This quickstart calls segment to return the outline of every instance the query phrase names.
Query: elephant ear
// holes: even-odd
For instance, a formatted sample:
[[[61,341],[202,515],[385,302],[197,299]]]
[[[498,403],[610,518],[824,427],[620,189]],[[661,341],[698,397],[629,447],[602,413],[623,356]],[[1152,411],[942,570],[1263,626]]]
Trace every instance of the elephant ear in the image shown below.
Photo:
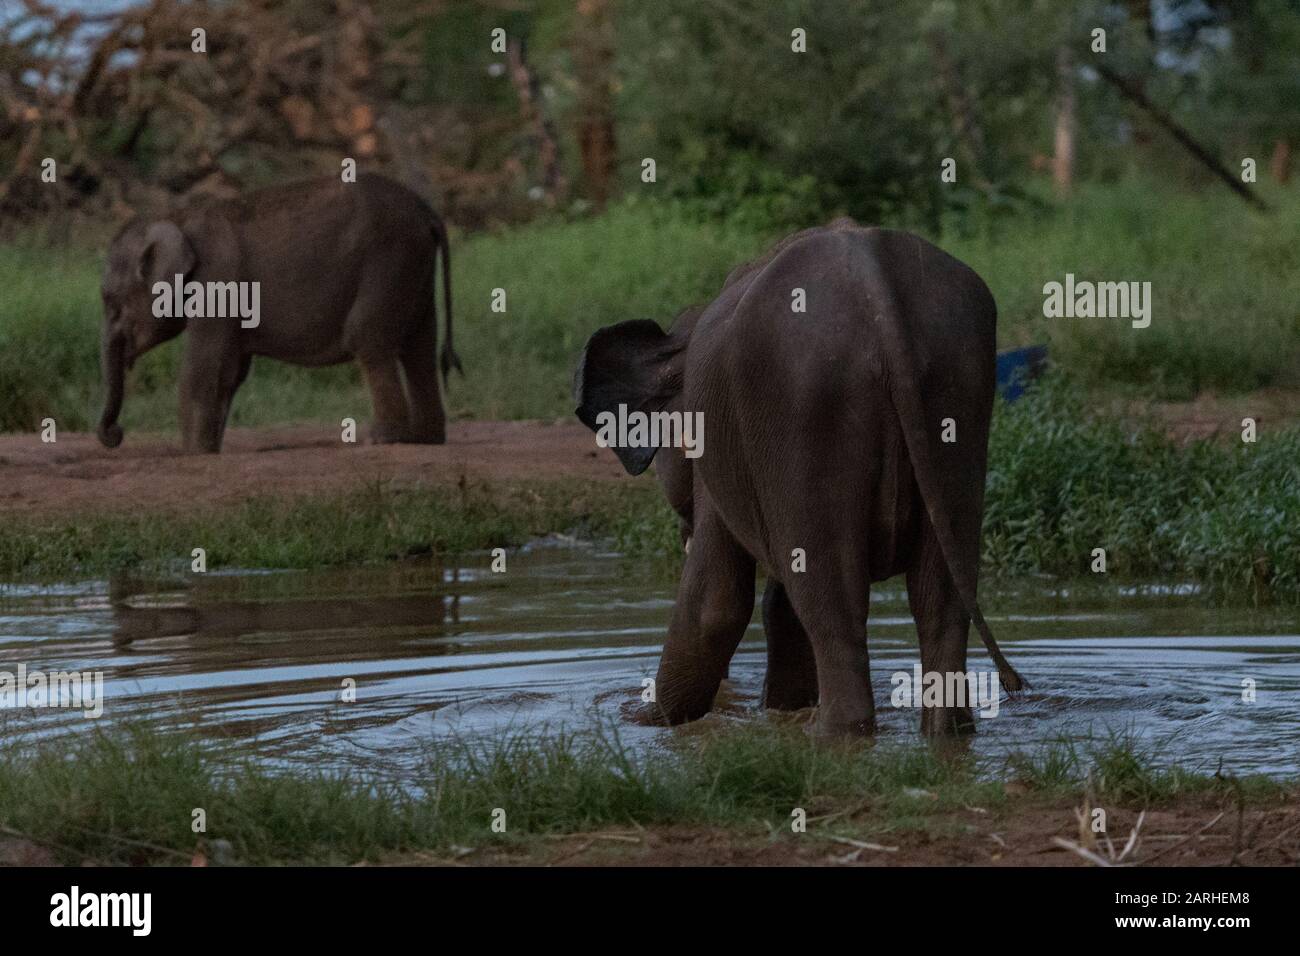
[[[196,255],[193,247],[179,226],[168,220],[161,220],[150,225],[146,232],[138,266],[138,275],[150,288],[158,281],[171,281],[175,275],[188,276],[196,266]]]
[[[602,328],[591,336],[585,347],[574,378],[574,394],[577,418],[594,431],[599,431],[601,423],[598,419],[605,412],[618,418],[620,405],[625,406],[627,414],[637,410],[648,414],[662,410],[682,390],[684,354],[687,339],[667,334],[652,320],[633,320]],[[617,446],[612,448],[627,471],[634,476],[643,473],[654,458],[657,447],[626,448]]]

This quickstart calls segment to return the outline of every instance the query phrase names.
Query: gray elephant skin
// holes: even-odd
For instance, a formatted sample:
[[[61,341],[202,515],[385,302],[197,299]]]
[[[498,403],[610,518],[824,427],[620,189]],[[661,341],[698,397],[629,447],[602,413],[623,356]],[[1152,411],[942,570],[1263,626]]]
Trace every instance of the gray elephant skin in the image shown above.
[[[973,620],[1008,692],[1027,686],[1001,654],[976,602],[988,435],[995,384],[995,300],[972,269],[916,235],[839,221],[789,236],[760,259],[735,269],[712,304],[680,314],[667,333],[651,320],[633,320],[600,329],[589,339],[574,377],[577,416],[595,431],[600,413],[627,410],[702,412],[706,439],[702,454],[691,461],[677,447],[658,451],[656,474],[681,522],[687,553],[655,684],[655,699],[639,717],[673,725],[707,714],[753,611],[757,568],[768,577],[761,608],[768,649],[762,704],[778,710],[818,706],[813,731],[820,736],[864,735],[876,730],[866,634],[871,584],[904,573],[924,672],[966,672],[968,631]],[[973,731],[972,708],[947,701],[921,709],[921,733],[936,736]],[[640,474],[657,455],[654,448],[615,448],[628,473]],[[794,311],[795,290],[803,290],[807,311]],[[944,419],[955,427],[954,441],[944,441]],[[795,571],[797,548],[807,565]]]
[[[450,260],[446,229],[434,211],[414,192],[382,176],[363,174],[354,183],[331,177],[260,190],[232,200],[199,201],[156,221],[138,218],[127,224],[111,242],[102,282],[103,320],[101,350],[106,398],[97,434],[107,448],[120,445],[125,374],[140,355],[185,331],[187,335],[179,384],[182,445],[189,452],[219,452],[233,396],[247,375],[254,355],[309,367],[358,360],[373,400],[372,441],[445,442],[445,416],[438,374],[461,366],[452,344]],[[238,318],[209,316],[185,318],[155,317],[153,286],[180,276],[188,283],[259,283],[260,317],[256,327],[245,327]],[[438,358],[434,274],[440,252],[446,332]]]

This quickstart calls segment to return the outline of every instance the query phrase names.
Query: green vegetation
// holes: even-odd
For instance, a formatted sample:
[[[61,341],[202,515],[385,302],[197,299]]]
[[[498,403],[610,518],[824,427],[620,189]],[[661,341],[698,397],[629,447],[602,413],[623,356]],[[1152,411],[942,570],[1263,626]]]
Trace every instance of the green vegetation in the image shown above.
[[[1054,739],[1031,751],[1018,751],[1006,757],[1005,770],[1030,789],[1039,793],[1063,795],[1076,793],[1082,784],[1090,787],[1093,798],[1131,805],[1152,806],[1229,787],[1239,788],[1243,797],[1255,800],[1266,800],[1278,796],[1287,786],[1284,782],[1264,776],[1239,778],[1215,771],[1213,775],[1168,762],[1163,756],[1159,743],[1142,743],[1127,731],[1111,731],[1093,735]]]
[[[1136,397],[1190,397],[1203,388],[1242,393],[1264,385],[1300,386],[1300,194],[1278,193],[1279,212],[1260,217],[1228,194],[1176,192],[1136,180],[1082,189],[1075,200],[1056,211],[951,224],[940,244],[983,274],[1000,304],[1002,344],[1048,341],[1057,364],[1090,390],[1126,388]],[[453,380],[448,402],[453,416],[490,419],[568,417],[571,369],[586,337],[599,326],[630,318],[653,318],[666,325],[680,309],[713,296],[730,268],[763,250],[771,236],[719,220],[701,222],[688,205],[626,202],[597,217],[568,222],[554,219],[503,232],[474,235],[455,243],[453,265],[459,347],[468,375]],[[86,430],[94,424],[100,401],[98,358],[98,251],[19,244],[0,250],[0,429],[33,430],[49,415],[65,430]],[[369,399],[354,366],[307,370],[263,360],[237,398],[231,420],[240,426],[369,416]],[[1151,281],[1154,313],[1150,328],[1135,330],[1123,319],[1044,319],[1042,286],[1071,272],[1081,279]],[[129,377],[125,428],[176,429],[176,381],[181,343],[178,339],[143,358]],[[492,289],[505,288],[507,312],[491,312]]]
[[[815,746],[796,725],[760,724],[676,736],[666,752],[631,749],[611,729],[584,737],[518,734],[501,740],[435,743],[417,768],[401,772],[405,786],[327,771],[268,770],[225,745],[201,744],[194,735],[135,726],[88,732],[38,744],[9,744],[0,751],[0,825],[58,849],[72,860],[167,862],[190,857],[198,840],[191,829],[191,809],[205,809],[208,829],[203,842],[228,841],[238,862],[347,862],[411,850],[453,851],[454,847],[523,849],[542,836],[620,826],[691,825],[728,827],[758,840],[788,829],[793,807],[807,811],[810,838],[850,834],[870,839],[883,833],[942,827],[951,813],[975,805],[996,813],[1008,800],[1002,780],[1013,778],[1045,800],[1075,800],[1087,782],[1093,796],[1120,805],[1152,807],[1192,795],[1220,799],[1240,793],[1252,802],[1277,801],[1290,785],[1258,777],[1243,781],[1154,766],[1151,753],[1120,738],[1049,745],[1033,753],[993,759],[946,755],[922,746],[854,743]],[[492,810],[506,809],[507,833],[490,831]]]
[[[99,390],[99,254],[77,247],[55,248],[36,244],[0,245],[0,361],[0,430],[37,430],[42,419],[50,415],[67,430],[85,429],[96,417],[94,406]],[[133,380],[134,390],[145,392],[160,387],[156,361]]]
[[[376,482],[365,489],[285,500],[274,495],[251,497],[233,505],[164,512],[117,511],[11,518],[0,530],[0,579],[52,580],[137,567],[161,571],[188,567],[192,548],[205,547],[209,568],[310,568],[340,566],[522,544],[532,538],[552,532],[572,532],[588,537],[611,538],[644,555],[636,544],[641,529],[652,526],[663,506],[650,478],[629,486],[595,483],[575,488],[572,482],[531,483],[525,486],[468,486],[454,492],[450,485],[398,487]]]
[[[1139,398],[1191,399],[1203,388],[1237,394],[1268,385],[1300,386],[1300,195],[1294,191],[1269,196],[1279,206],[1271,216],[1254,213],[1227,192],[1186,193],[1160,187],[1142,176],[1112,184],[1084,186],[1070,203],[1050,214],[1002,219],[962,237],[960,228],[941,245],[984,276],[999,304],[1001,344],[1049,343],[1056,363],[1090,390],[1124,388]],[[1124,319],[1048,319],[1043,316],[1043,284],[1063,280],[1068,272],[1080,280],[1151,282],[1152,318],[1150,327],[1136,330]]]
[[[1066,576],[1089,574],[1093,548],[1106,549],[1106,574],[1123,579],[1160,576],[1177,583],[1195,581],[1214,597],[1300,602],[1300,427],[1262,433],[1257,443],[1199,441],[1179,446],[1153,424],[1125,425],[1092,412],[1083,394],[1051,379],[1016,404],[999,406],[991,436],[983,541],[985,566],[1000,574],[1051,573]]]

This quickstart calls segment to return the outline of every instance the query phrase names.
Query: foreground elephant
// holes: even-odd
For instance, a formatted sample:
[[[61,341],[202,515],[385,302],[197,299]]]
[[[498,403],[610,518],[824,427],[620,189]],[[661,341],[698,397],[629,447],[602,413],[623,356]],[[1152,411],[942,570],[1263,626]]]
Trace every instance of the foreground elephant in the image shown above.
[[[118,420],[123,400],[125,371],[146,351],[188,329],[180,383],[180,420],[183,445],[186,451],[219,452],[233,396],[247,375],[253,356],[264,356],[299,365],[322,366],[358,359],[373,399],[375,441],[445,442],[445,418],[438,378],[435,285],[436,257],[441,250],[446,330],[439,363],[444,377],[461,364],[453,348],[448,241],[442,221],[417,194],[379,175],[361,175],[354,184],[333,177],[266,189],[232,200],[201,202],[159,220],[134,219],[119,232],[110,246],[102,284],[103,305],[102,360],[106,397],[97,435],[106,447],[116,447],[123,439]],[[244,322],[237,316],[156,317],[162,282],[171,287],[177,278],[209,287],[209,301],[223,304],[239,283],[257,295],[258,317]]]
[[[752,615],[756,564],[769,578],[762,609],[769,650],[763,704],[784,710],[820,704],[815,729],[821,735],[872,733],[876,721],[865,637],[870,584],[904,572],[925,672],[965,672],[968,629],[973,619],[1009,692],[1025,686],[999,650],[976,603],[988,431],[995,384],[995,303],[975,272],[917,236],[840,221],[790,236],[761,259],[735,270],[711,305],[681,314],[667,334],[647,319],[602,328],[589,339],[575,378],[577,416],[595,431],[619,411],[702,413],[706,442],[694,460],[675,447],[661,452],[656,472],[682,522],[688,550],[649,717],[674,724],[705,715]],[[938,706],[922,710],[922,733],[935,735],[973,730],[970,706]],[[640,474],[656,455],[655,447],[614,448],[629,473]],[[804,312],[791,307],[803,295]],[[795,570],[802,552],[807,569]]]

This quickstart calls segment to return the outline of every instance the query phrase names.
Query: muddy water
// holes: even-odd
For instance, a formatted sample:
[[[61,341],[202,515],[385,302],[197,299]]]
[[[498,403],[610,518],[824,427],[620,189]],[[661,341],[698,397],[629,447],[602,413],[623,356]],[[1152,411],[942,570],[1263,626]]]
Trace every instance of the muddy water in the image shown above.
[[[510,554],[506,574],[491,573],[487,555],[469,557],[459,568],[424,564],[346,571],[188,575],[170,582],[117,579],[53,587],[11,587],[0,590],[0,671],[102,671],[106,720],[197,722],[205,733],[242,741],[266,761],[322,766],[398,767],[444,735],[469,736],[539,728],[574,730],[617,721],[625,741],[647,745],[673,731],[636,727],[620,716],[654,670],[672,605],[673,582],[660,573],[598,549],[543,544]],[[1201,768],[1291,774],[1300,766],[1300,627],[1291,611],[1205,610],[1185,587],[1076,596],[1034,583],[986,599],[991,623],[1009,656],[1035,686],[1028,699],[1002,703],[996,718],[980,719],[976,750],[992,754],[1055,738],[1131,731],[1158,747],[1159,759]],[[914,632],[901,585],[874,591],[869,636],[882,739],[911,740],[920,719],[917,711],[890,707],[893,673],[911,671],[918,658]],[[757,704],[764,668],[763,630],[755,619],[737,655],[711,721],[765,720]],[[80,710],[29,709],[0,711],[6,739],[86,731]],[[339,700],[346,679],[355,681],[356,704]],[[1243,679],[1255,681],[1256,702],[1243,702]],[[988,657],[973,646],[972,668],[989,669]]]

